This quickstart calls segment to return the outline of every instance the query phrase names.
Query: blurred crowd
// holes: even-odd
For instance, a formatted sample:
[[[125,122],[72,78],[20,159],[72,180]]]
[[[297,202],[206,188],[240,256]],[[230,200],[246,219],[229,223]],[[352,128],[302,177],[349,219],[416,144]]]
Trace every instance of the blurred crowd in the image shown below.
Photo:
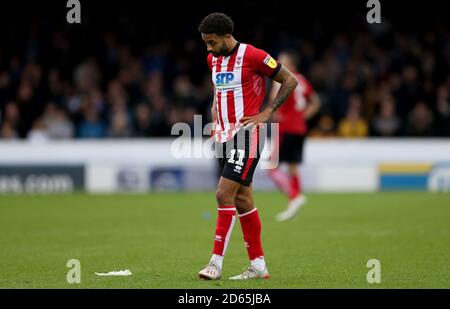
[[[206,63],[206,49],[199,36],[188,36],[175,40],[167,38],[138,47],[111,31],[100,31],[85,44],[96,43],[83,49],[93,52],[79,54],[74,46],[70,31],[56,29],[42,37],[39,26],[32,26],[19,46],[12,51],[6,46],[0,47],[0,139],[28,139],[35,140],[85,138],[163,137],[171,135],[171,128],[174,123],[183,122],[193,125],[194,114],[201,114],[205,123],[210,120],[210,107],[212,100],[212,85]],[[310,135],[314,137],[435,137],[450,136],[450,31],[442,27],[434,27],[421,33],[397,32],[387,23],[376,26],[366,26],[325,36],[300,37],[281,32],[269,43],[257,37],[247,41],[276,55],[284,49],[294,49],[299,53],[301,61],[299,69],[311,82],[323,102],[319,115],[310,121]],[[236,39],[242,39],[236,30]]]
[[[314,57],[314,45],[304,46],[304,71],[321,96],[324,105],[321,115],[310,135],[318,136],[364,137],[368,136],[383,137],[398,137],[402,136],[421,137],[435,137],[450,136],[450,32],[443,29],[425,32],[422,36],[389,32],[377,33],[377,31],[355,33],[351,36],[343,34],[335,36],[330,47],[325,50],[319,59]]]

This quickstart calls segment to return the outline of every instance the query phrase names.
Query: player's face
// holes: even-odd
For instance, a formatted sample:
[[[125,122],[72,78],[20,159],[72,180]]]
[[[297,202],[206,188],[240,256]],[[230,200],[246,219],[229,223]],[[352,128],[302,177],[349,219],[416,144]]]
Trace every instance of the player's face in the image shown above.
[[[218,57],[222,55],[226,55],[228,51],[228,48],[226,44],[226,36],[222,36],[215,34],[203,34],[202,32],[202,38],[205,43],[207,47],[208,52],[213,54],[213,56]]]

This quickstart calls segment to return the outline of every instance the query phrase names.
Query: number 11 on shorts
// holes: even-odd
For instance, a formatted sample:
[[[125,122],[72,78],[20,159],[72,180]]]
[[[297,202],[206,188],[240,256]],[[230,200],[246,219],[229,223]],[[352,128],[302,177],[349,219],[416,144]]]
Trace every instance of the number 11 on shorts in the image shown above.
[[[230,157],[228,161],[228,163],[235,164],[242,166],[244,165],[243,159],[244,159],[245,154],[245,150],[238,149],[237,151],[238,153],[238,159],[236,162],[235,159],[236,149],[232,149],[231,151],[230,149]]]

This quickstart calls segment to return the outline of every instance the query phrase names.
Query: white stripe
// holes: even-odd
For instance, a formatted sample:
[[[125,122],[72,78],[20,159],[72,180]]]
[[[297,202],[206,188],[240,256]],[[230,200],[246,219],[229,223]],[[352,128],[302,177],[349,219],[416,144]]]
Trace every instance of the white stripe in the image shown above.
[[[231,233],[233,229],[235,223],[236,217],[237,216],[232,216],[232,221],[228,230],[226,236],[224,244],[223,253],[222,255],[225,255],[226,250],[228,245],[228,243],[230,239]]]
[[[236,124],[238,124],[240,119],[242,118],[244,114],[244,110],[243,93],[242,86],[239,87],[234,90],[235,106],[235,110],[236,120]]]
[[[224,131],[227,131],[230,127],[228,116],[227,101],[227,91],[222,91],[221,94],[221,106],[222,116],[224,127]]]
[[[222,116],[224,127],[224,131],[227,131],[230,127],[228,115],[227,102],[227,91],[222,91],[221,94],[221,106]],[[225,57],[222,59],[221,72],[226,72],[228,64],[230,57],[228,56],[229,57]]]
[[[243,217],[248,215],[258,210],[256,209],[258,208],[254,208],[254,209],[246,213],[239,215],[239,217]]]
[[[218,208],[219,211],[224,211],[231,210],[235,211],[237,209],[235,208]]]

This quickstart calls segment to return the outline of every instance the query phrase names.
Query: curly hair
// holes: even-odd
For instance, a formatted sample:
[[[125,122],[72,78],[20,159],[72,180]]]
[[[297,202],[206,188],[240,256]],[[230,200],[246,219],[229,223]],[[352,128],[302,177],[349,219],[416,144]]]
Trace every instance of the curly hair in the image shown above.
[[[208,15],[203,19],[198,28],[199,33],[210,34],[215,33],[219,35],[232,34],[234,29],[234,24],[231,18],[225,14],[216,12]]]

